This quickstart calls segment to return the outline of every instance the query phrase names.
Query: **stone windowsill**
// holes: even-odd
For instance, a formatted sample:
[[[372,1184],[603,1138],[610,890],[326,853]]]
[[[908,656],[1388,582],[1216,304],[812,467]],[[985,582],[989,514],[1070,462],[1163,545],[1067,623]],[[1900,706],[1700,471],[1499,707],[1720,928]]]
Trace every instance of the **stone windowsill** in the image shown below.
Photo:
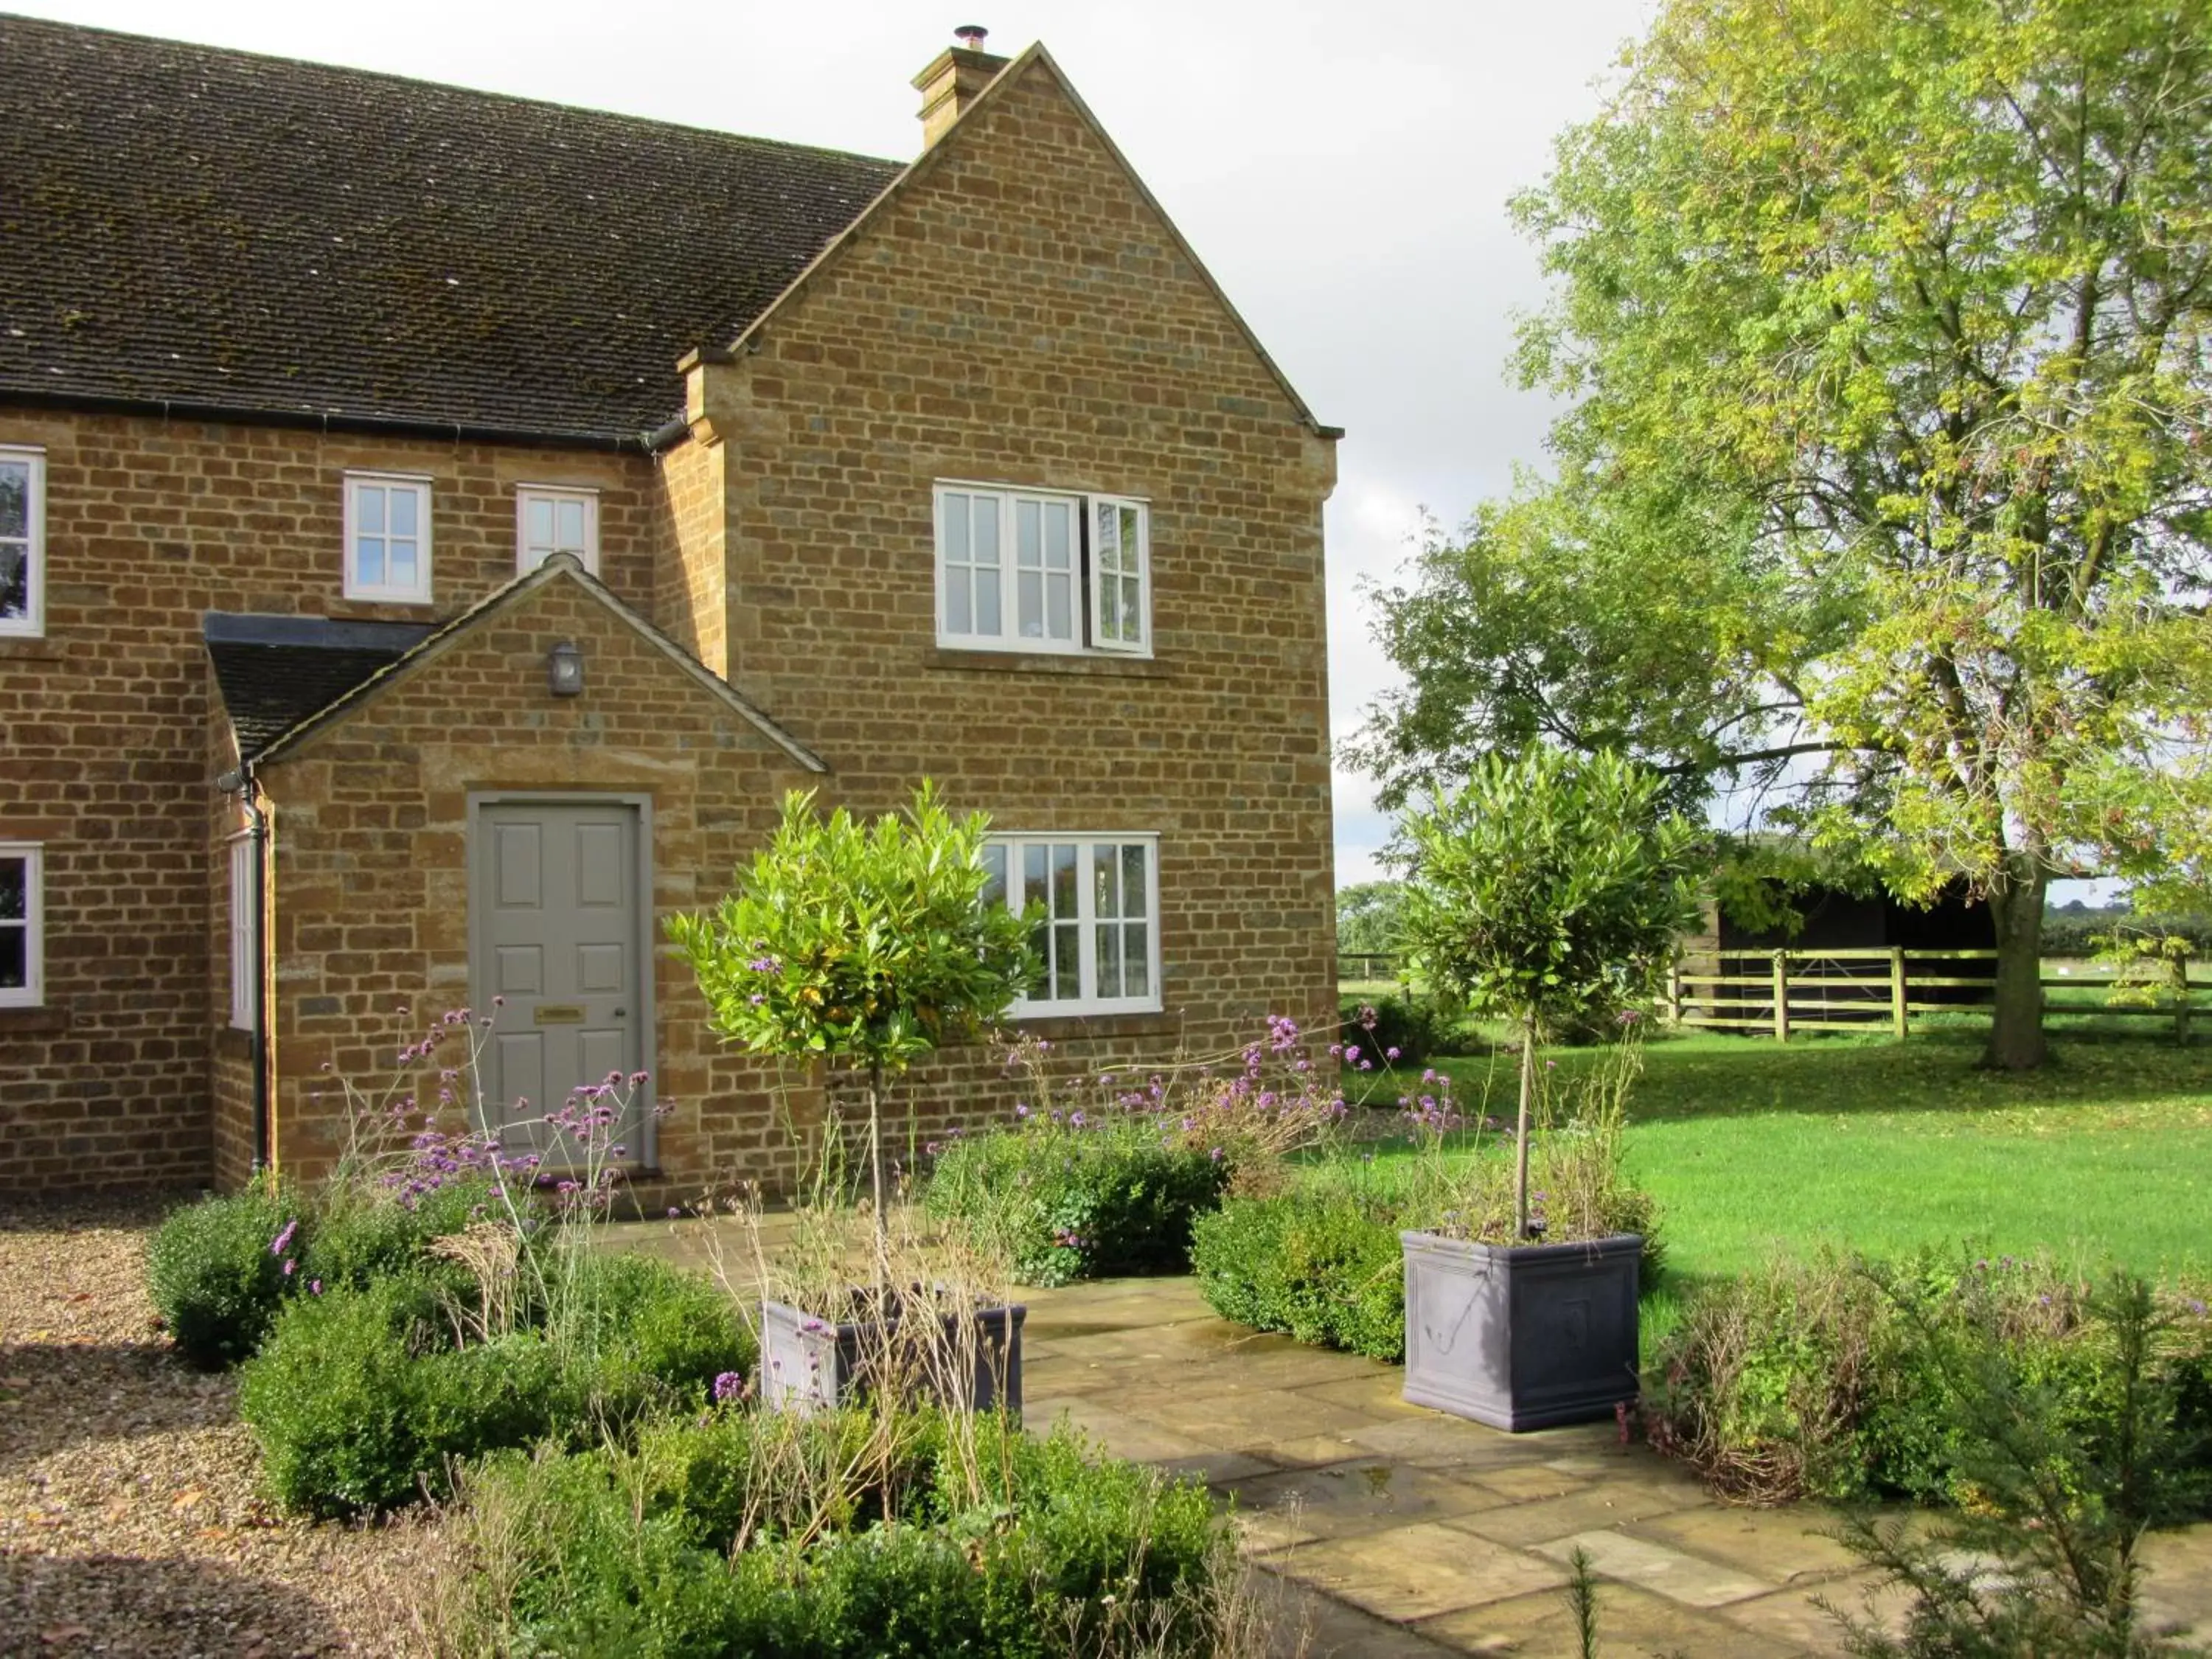
[[[1068,653],[957,649],[930,646],[922,652],[923,667],[938,670],[1132,678],[1172,679],[1173,670],[1156,659],[1119,656],[1105,653]]]
[[[66,660],[66,654],[60,642],[48,636],[0,636],[0,664],[14,662],[59,663]]]
[[[1011,1028],[1020,1034],[1057,1042],[1097,1038],[1171,1036],[1179,1034],[1182,1022],[1179,1016],[1164,1012],[1055,1016],[1017,1018],[1010,1022]]]

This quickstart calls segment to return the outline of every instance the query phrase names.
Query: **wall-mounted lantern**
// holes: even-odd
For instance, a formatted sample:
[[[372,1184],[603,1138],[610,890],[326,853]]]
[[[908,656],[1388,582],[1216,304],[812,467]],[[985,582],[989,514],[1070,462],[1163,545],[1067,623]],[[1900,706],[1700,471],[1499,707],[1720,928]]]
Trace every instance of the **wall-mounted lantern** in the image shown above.
[[[563,641],[552,647],[547,656],[547,681],[550,694],[560,698],[580,696],[584,687],[584,671],[582,653],[574,641]]]

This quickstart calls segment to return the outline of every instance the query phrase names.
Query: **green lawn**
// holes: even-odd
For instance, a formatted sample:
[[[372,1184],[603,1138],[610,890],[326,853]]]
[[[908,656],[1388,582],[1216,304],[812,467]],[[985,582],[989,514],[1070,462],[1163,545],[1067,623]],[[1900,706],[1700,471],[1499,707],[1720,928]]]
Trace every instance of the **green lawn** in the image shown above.
[[[2089,1267],[2119,1262],[2161,1277],[2212,1273],[2212,1041],[2182,1048],[2143,1035],[2080,1034],[2059,1043],[2050,1070],[2018,1079],[1976,1070],[1979,1034],[1964,1030],[1917,1036],[1905,1044],[1852,1036],[1791,1042],[1717,1036],[1664,1036],[1647,1045],[1645,1073],[1631,1103],[1630,1167],[1661,1202],[1671,1271],[1685,1279],[1735,1273],[1780,1253],[1810,1254],[1824,1244],[1883,1255],[1930,1244],[1993,1255],[2047,1249]],[[1463,1101],[1479,1100],[1487,1080],[1493,1114],[1510,1115],[1513,1063],[1504,1056],[1437,1061],[1460,1082]],[[1557,1050],[1550,1058],[1567,1070],[1592,1063],[1591,1051]]]

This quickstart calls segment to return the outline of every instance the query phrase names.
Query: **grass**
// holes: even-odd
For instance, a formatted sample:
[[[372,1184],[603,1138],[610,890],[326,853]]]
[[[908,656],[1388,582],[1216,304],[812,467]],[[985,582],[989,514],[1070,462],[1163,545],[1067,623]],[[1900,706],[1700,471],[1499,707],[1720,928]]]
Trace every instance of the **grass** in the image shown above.
[[[1660,1036],[1647,1046],[1645,1073],[1632,1102],[1627,1157],[1632,1174],[1658,1198],[1675,1282],[1736,1273],[1778,1255],[1809,1255],[1825,1246],[1881,1255],[1929,1246],[1994,1255],[2047,1249],[2087,1269],[2121,1264],[2163,1278],[2212,1275],[2212,1042],[2180,1048],[2144,1035],[2077,1031],[2058,1041],[2048,1070],[2017,1078],[1978,1070],[1979,1032],[1959,1028],[1919,1035],[1902,1045],[1882,1037],[1829,1036],[1790,1042],[1711,1034]],[[1509,1115],[1514,1077],[1510,1055],[1440,1060],[1471,1107],[1488,1087],[1491,1113]],[[1548,1059],[1569,1073],[1596,1060],[1593,1050],[1553,1050]],[[1407,1154],[1402,1142],[1378,1147],[1378,1165]]]

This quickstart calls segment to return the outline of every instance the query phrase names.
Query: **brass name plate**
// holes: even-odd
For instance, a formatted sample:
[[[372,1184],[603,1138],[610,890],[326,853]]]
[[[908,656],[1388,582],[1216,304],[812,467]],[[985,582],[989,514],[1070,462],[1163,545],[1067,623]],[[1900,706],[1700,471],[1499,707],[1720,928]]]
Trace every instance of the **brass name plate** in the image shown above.
[[[586,1017],[582,1005],[544,1003],[538,1006],[533,1019],[538,1025],[582,1024]]]

